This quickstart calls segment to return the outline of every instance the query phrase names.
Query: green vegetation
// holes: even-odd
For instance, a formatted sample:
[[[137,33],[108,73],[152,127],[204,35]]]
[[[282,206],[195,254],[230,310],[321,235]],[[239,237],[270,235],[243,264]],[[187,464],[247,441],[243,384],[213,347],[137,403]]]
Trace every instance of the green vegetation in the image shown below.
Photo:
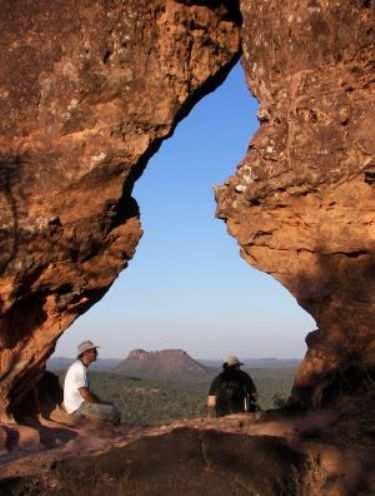
[[[122,412],[122,422],[146,425],[162,424],[179,418],[190,418],[205,415],[205,406],[210,380],[205,383],[199,382],[192,384],[171,383],[159,382],[136,378],[132,378],[109,372],[90,372],[90,378],[91,388],[104,400],[114,402]],[[248,370],[255,382],[259,393],[259,404],[262,409],[266,409],[279,406],[289,395],[295,369],[254,369]]]
[[[256,385],[259,396],[259,405],[262,409],[279,408],[288,399],[293,383],[296,370],[295,368],[270,368],[266,369],[261,368],[257,369],[245,369],[252,377]]]
[[[194,385],[164,383],[135,378],[131,378],[109,372],[96,372],[90,374],[90,387],[104,400],[114,402],[121,412],[123,422],[149,425],[163,423],[179,418],[189,418],[203,415],[205,397],[207,393],[205,385],[200,384]]]

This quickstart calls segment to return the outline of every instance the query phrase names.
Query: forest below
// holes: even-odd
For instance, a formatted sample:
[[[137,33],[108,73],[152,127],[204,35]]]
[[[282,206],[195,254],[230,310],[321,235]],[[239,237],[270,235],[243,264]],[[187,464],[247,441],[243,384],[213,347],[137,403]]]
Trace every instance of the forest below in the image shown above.
[[[176,419],[197,417],[206,415],[206,405],[207,394],[210,382],[178,383],[155,381],[126,376],[106,371],[90,372],[90,386],[99,397],[107,401],[113,401],[120,410],[122,415],[122,422],[145,425],[153,425],[166,423]],[[245,369],[252,377],[256,385],[259,396],[259,407],[264,410],[280,406],[289,396],[295,372],[295,368]]]

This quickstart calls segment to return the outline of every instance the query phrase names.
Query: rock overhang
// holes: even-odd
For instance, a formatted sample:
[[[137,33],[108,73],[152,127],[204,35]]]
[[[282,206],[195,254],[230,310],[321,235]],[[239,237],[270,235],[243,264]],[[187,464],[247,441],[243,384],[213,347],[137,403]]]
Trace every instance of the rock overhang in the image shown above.
[[[238,21],[228,2],[215,2],[192,4],[167,0],[156,0],[151,2],[63,1],[33,5],[26,0],[17,3],[5,2],[0,19],[3,35],[0,62],[5,69],[0,77],[1,97],[8,118],[0,123],[1,233],[1,318],[0,322],[1,350],[0,403],[4,418],[38,380],[59,336],[76,318],[102,297],[132,256],[142,233],[137,205],[131,194],[134,182],[141,174],[149,158],[196,102],[220,83],[238,59],[240,50]]]
[[[322,402],[324,388],[354,362],[368,370],[374,367],[374,192],[373,188],[374,150],[371,136],[373,99],[374,11],[369,2],[280,2],[160,0],[149,2],[66,2],[30,4],[27,0],[15,3],[5,1],[0,19],[3,34],[1,55],[0,98],[8,118],[0,123],[1,247],[0,398],[4,417],[38,380],[59,336],[75,318],[100,299],[132,256],[142,233],[137,205],[131,196],[132,188],[153,153],[200,98],[220,84],[241,53],[249,87],[260,102],[258,116],[261,124],[243,161],[224,187],[217,188],[218,216],[226,220],[229,232],[238,240],[242,256],[255,267],[276,277],[316,319],[319,329],[307,338],[309,350],[297,376],[293,398],[307,405]]]

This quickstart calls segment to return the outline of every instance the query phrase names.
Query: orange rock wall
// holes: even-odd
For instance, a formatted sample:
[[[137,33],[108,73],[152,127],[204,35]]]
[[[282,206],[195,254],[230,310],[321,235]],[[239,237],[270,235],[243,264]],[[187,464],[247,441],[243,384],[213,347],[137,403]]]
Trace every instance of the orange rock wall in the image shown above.
[[[142,232],[137,204],[131,197],[132,187],[154,152],[199,99],[220,84],[240,55],[242,38],[243,63],[250,88],[260,102],[259,117],[261,125],[235,175],[216,191],[219,217],[225,219],[230,233],[237,238],[244,259],[279,280],[315,318],[319,329],[308,336],[308,353],[297,375],[293,398],[307,405],[320,403],[327,383],[355,364],[366,370],[375,369],[374,311],[375,277],[374,188],[375,179],[374,116],[374,3],[370,0],[270,0],[261,2],[218,0],[57,0],[53,1],[3,0],[0,15],[0,106],[3,117],[0,121],[0,419],[6,419],[43,374],[44,364],[64,330],[103,295],[133,255]]]
[[[243,61],[249,87],[260,102],[259,113],[260,127],[252,141],[246,156],[228,182],[216,191],[218,206],[217,215],[226,221],[229,233],[237,239],[243,257],[254,267],[270,274],[287,287],[297,300],[316,320],[318,329],[307,337],[308,352],[298,372],[294,390],[294,398],[306,404],[322,402],[323,387],[354,364],[367,370],[375,367],[375,143],[375,70],[374,3],[361,1],[294,0],[258,2],[243,0],[240,4],[244,22],[242,29]]]
[[[177,123],[203,95],[219,85],[239,56],[239,12],[224,2],[213,2],[207,6],[168,0],[59,0],[53,1],[3,0],[0,14],[0,106],[3,117],[0,124],[0,419],[10,416],[13,407],[36,383],[42,374],[45,362],[54,349],[56,340],[76,318],[102,297],[132,256],[142,233],[137,205],[131,196],[133,184],[163,139],[170,135]]]

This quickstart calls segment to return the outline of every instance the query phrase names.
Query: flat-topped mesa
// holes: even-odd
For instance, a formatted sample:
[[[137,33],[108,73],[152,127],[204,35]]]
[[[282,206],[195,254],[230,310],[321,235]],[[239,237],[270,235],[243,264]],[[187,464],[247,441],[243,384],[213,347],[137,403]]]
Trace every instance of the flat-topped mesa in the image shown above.
[[[141,173],[149,158],[199,99],[220,84],[240,55],[239,14],[234,1],[190,2],[167,0],[134,0],[115,2],[104,0],[38,2],[3,0],[0,16],[1,41],[0,60],[0,103],[4,118],[0,123],[0,419],[6,419],[12,414],[13,408],[36,383],[43,372],[45,361],[53,351],[57,339],[76,318],[102,297],[132,256],[142,233],[137,205],[130,195],[134,182]]]
[[[216,191],[218,206],[217,215],[225,220],[229,231],[239,242],[242,256],[252,265],[278,279],[316,320],[319,329],[307,337],[308,351],[297,375],[293,393],[294,399],[307,405],[321,404],[338,384],[354,378],[353,368],[375,370],[375,143],[373,134],[375,127],[375,107],[374,65],[375,55],[374,2],[339,0],[335,2],[312,0],[297,0],[258,2],[243,0],[241,4],[244,65],[249,86],[260,102],[259,117],[261,125],[235,175]]]
[[[130,352],[125,360],[118,365],[115,370],[120,373],[135,377],[156,380],[178,382],[187,382],[206,381],[212,376],[212,372],[206,367],[194,359],[185,351],[181,349],[165,349],[158,351],[152,351],[148,352],[142,349],[137,349]]]
[[[151,351],[147,351],[142,349],[137,349],[130,351],[127,358],[131,358],[144,359],[149,357],[160,356],[160,355],[167,356],[169,355],[174,356],[185,356],[187,355],[186,351],[185,351],[181,349],[167,349]]]

